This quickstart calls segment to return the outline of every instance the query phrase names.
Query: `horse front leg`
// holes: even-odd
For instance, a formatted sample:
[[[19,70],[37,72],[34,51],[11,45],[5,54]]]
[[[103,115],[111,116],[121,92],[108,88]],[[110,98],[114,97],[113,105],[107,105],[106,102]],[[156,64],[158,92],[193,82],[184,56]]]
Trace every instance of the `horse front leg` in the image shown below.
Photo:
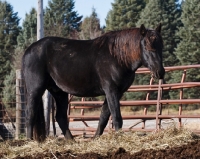
[[[106,98],[102,106],[100,118],[98,125],[97,130],[94,136],[94,138],[99,136],[102,135],[105,128],[108,122],[110,115],[111,114],[109,109],[108,106]]]
[[[108,104],[108,107],[111,113],[112,118],[115,129],[117,131],[122,128],[123,122],[120,109],[120,104],[119,100],[121,96],[119,92],[118,93],[117,88],[113,87],[106,89],[106,91],[105,91]]]

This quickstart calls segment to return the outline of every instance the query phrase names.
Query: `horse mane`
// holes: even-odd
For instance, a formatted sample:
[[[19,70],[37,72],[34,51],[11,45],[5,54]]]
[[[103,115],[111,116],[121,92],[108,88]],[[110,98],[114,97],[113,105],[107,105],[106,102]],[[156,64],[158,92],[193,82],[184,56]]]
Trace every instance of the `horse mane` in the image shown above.
[[[104,48],[105,47],[109,49],[110,54],[117,58],[117,59],[120,64],[124,64],[127,66],[132,63],[132,62],[140,59],[140,54],[141,50],[140,46],[140,42],[142,38],[139,28],[134,28],[130,29],[127,29],[123,30],[113,31],[106,33],[100,37],[94,39],[95,45],[96,45],[100,48]]]

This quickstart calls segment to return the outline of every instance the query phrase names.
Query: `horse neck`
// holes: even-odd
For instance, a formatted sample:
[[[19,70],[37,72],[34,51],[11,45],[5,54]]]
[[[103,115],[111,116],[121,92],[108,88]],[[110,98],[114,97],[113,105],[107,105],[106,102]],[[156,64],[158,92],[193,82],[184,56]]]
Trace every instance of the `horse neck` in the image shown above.
[[[129,67],[131,66],[131,69],[134,71],[141,66],[141,58],[142,60],[141,53],[141,46],[140,48],[142,38],[137,29],[133,29],[133,30],[122,31],[118,33],[117,31],[116,34],[116,35],[110,38],[109,39],[109,47],[110,53],[118,59],[118,61],[124,64]]]
[[[140,60],[136,60],[138,61],[134,61],[131,65],[131,70],[134,72],[140,67],[142,66],[142,61]]]

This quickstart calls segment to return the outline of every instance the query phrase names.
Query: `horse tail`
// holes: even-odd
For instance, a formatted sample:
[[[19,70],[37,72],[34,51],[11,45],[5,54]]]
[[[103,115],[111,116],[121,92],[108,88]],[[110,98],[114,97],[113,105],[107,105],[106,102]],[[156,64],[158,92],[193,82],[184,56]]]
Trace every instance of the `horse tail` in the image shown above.
[[[44,115],[44,111],[42,97],[41,98],[40,103],[37,108],[36,112],[34,113],[35,115],[35,119],[33,125],[34,125],[33,130],[33,135],[35,140],[39,142],[43,142],[46,138],[45,120]]]
[[[26,106],[26,118],[28,122],[28,123],[25,124],[31,124],[33,127],[33,136],[30,135],[32,134],[27,134],[32,138],[39,142],[43,142],[46,138],[45,121],[44,115],[44,111],[42,97],[42,93],[38,92],[37,93],[37,97],[34,97],[34,100],[37,101],[37,105],[34,105],[33,109],[32,107],[31,109],[33,110],[28,110],[28,106]],[[27,48],[27,49],[22,57],[21,69],[22,71],[22,77],[24,80],[25,91],[26,97],[26,103],[28,99],[27,92],[28,94],[27,86],[28,86],[26,82],[29,79],[25,80],[27,68],[26,60],[26,56],[30,54],[30,51],[29,51],[31,47]],[[29,117],[29,111],[34,111],[30,114],[33,114],[33,121],[31,120],[30,122]]]

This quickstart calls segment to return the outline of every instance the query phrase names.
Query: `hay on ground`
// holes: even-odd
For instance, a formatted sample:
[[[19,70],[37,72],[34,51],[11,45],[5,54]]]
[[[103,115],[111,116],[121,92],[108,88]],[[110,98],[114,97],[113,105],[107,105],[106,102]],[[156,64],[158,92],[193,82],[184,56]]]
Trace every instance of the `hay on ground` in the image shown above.
[[[34,156],[39,153],[52,153],[61,152],[59,153],[65,152],[68,150],[74,154],[86,153],[91,152],[97,153],[106,156],[108,152],[113,152],[122,147],[127,151],[128,151],[132,154],[139,151],[143,149],[164,149],[168,147],[180,146],[189,142],[196,140],[200,140],[200,136],[196,135],[187,129],[183,128],[179,129],[175,126],[172,126],[167,129],[156,132],[151,132],[144,136],[139,136],[137,132],[125,132],[121,131],[117,132],[111,132],[91,141],[81,142],[67,142],[66,140],[58,138],[48,138],[45,142],[40,144],[35,141],[25,140],[20,140],[8,141],[0,143],[0,154],[3,154],[4,158],[14,158],[18,156],[22,157],[25,156]]]

